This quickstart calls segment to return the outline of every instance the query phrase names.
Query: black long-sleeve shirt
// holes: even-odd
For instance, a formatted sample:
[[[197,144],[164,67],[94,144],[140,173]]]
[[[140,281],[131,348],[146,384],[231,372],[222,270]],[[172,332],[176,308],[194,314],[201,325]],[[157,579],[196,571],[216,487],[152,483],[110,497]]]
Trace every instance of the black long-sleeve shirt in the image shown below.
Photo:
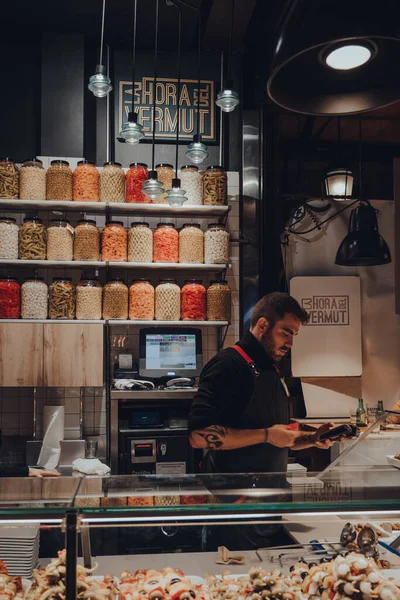
[[[8,467],[0,466],[0,477],[27,477],[29,474],[29,469],[27,466],[19,467]]]

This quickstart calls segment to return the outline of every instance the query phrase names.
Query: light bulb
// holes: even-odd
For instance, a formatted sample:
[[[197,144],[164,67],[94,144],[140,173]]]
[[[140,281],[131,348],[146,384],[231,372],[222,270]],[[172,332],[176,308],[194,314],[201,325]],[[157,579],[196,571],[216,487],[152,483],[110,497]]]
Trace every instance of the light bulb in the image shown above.
[[[172,188],[167,191],[166,198],[171,206],[181,207],[188,199],[186,195],[186,191],[181,188],[181,180],[177,178],[172,180]]]
[[[194,141],[187,146],[186,155],[194,164],[199,164],[203,162],[208,156],[208,150],[206,145],[202,143],[201,139],[201,135],[196,135],[192,137]]]
[[[124,123],[122,129],[120,133],[120,137],[124,139],[127,143],[132,145],[137,144],[144,138],[143,128],[137,121],[137,113],[131,111],[128,115],[128,121]]]
[[[343,200],[352,198],[352,194],[354,177],[351,171],[344,169],[334,169],[327,172],[325,178],[325,187],[327,196],[332,197],[338,200]]]
[[[96,68],[95,74],[90,77],[89,80],[88,88],[94,95],[94,96],[99,98],[106,97],[113,88],[112,87],[110,78],[106,75],[105,71],[105,67],[102,65],[97,65]]]
[[[223,112],[227,112],[228,113],[233,111],[239,104],[239,97],[238,93],[230,89],[224,89],[218,93],[216,102],[217,106],[219,106]]]
[[[331,51],[325,58],[326,64],[330,67],[336,70],[350,70],[358,67],[368,62],[373,54],[367,46],[357,44],[347,44]]]
[[[149,171],[149,178],[144,182],[142,187],[142,191],[149,200],[153,201],[158,199],[165,191],[163,186],[161,182],[157,178],[157,171]]]

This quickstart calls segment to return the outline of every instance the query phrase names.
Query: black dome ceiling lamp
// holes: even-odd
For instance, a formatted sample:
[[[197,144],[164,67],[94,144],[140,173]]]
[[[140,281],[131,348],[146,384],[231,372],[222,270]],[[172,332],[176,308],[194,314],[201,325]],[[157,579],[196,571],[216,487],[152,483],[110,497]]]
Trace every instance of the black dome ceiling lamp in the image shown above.
[[[381,0],[378,6],[375,2],[336,0],[294,0],[283,21],[274,50],[271,72],[267,85],[268,94],[274,102],[286,109],[305,114],[331,116],[356,113],[372,110],[394,103],[400,99],[400,41],[396,3],[391,0]]]

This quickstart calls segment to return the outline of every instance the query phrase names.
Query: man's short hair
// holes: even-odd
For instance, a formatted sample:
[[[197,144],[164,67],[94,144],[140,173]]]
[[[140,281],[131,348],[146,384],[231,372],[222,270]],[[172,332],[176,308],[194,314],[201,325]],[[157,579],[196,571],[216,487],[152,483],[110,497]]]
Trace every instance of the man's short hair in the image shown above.
[[[259,319],[263,317],[267,319],[272,328],[276,323],[278,321],[284,318],[285,314],[291,314],[297,317],[303,325],[309,321],[309,315],[299,304],[296,299],[286,293],[274,292],[264,296],[257,302],[252,311],[251,315],[250,326],[253,328],[257,323]]]

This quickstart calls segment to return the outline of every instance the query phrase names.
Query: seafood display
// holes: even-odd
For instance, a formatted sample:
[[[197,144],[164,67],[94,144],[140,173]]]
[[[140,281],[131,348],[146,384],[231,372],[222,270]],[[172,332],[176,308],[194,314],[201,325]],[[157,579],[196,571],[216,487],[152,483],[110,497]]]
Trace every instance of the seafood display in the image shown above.
[[[17,576],[9,576],[7,567],[4,561],[0,560],[0,596],[1,600],[9,600],[20,599],[24,598],[23,588],[22,581],[21,577]]]
[[[201,600],[205,598],[209,598],[202,586],[196,586],[186,577],[182,571],[170,568],[165,568],[160,571],[152,570],[138,570],[133,575],[128,571],[121,572],[120,579],[120,596],[121,600],[132,600],[136,598],[143,600]]]

